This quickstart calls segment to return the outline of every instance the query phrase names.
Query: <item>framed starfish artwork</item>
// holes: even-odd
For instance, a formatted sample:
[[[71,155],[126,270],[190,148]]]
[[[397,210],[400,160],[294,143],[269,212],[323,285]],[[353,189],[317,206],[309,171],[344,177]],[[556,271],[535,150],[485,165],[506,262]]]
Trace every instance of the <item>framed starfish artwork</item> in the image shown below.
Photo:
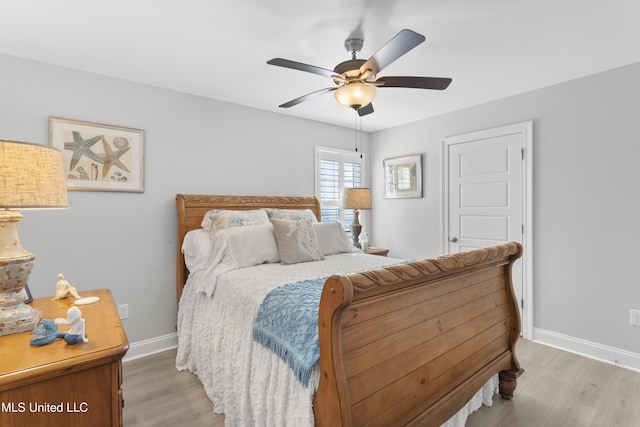
[[[144,130],[87,122],[54,117],[49,117],[49,131],[50,145],[62,152],[63,161],[66,177],[67,188],[71,190],[144,192],[144,153],[143,149],[144,139]]]

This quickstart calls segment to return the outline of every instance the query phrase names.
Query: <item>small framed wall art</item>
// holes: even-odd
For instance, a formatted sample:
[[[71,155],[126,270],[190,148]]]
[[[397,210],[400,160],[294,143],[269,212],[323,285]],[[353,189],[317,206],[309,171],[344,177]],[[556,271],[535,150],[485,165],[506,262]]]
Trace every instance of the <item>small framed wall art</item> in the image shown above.
[[[54,117],[49,117],[49,131],[50,145],[62,152],[68,190],[104,191],[144,192],[144,153],[143,148],[145,131],[141,130],[109,125],[85,122]]]
[[[421,154],[385,159],[383,162],[384,168],[385,198],[418,198],[422,197],[422,158]]]

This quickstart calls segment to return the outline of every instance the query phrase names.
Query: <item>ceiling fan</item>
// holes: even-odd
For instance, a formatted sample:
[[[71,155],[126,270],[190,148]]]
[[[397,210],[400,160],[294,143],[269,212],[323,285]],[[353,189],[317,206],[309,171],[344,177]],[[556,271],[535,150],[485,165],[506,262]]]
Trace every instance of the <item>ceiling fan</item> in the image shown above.
[[[452,78],[403,76],[389,76],[376,78],[378,73],[393,62],[424,41],[426,37],[411,30],[403,29],[367,60],[355,58],[361,50],[365,41],[361,38],[350,38],[345,41],[345,48],[352,58],[337,65],[333,71],[328,69],[280,58],[269,59],[268,64],[312,73],[332,78],[336,86],[315,91],[280,105],[281,108],[288,108],[329,92],[333,92],[338,102],[344,106],[356,109],[360,117],[374,112],[371,102],[376,95],[376,88],[388,88],[393,87],[444,90],[451,84]]]

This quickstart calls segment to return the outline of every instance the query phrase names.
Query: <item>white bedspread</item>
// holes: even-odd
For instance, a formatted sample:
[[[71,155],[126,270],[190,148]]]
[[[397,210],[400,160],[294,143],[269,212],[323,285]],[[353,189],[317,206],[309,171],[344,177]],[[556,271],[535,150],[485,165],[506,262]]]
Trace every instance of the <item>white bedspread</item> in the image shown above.
[[[359,253],[347,253],[327,256],[325,260],[290,265],[266,264],[226,272],[218,277],[215,293],[211,298],[187,282],[181,298],[178,314],[178,337],[179,345],[176,362],[177,370],[188,370],[198,376],[208,396],[213,403],[215,413],[225,413],[225,426],[313,426],[312,400],[319,381],[317,370],[313,373],[308,387],[303,387],[287,364],[273,353],[253,341],[252,330],[259,307],[268,292],[281,285],[307,279],[323,278],[336,273],[349,273],[387,266],[402,261],[396,259]],[[495,378],[485,387],[486,391],[476,396],[474,406],[462,410],[458,421],[452,420],[447,426],[464,426],[466,415],[479,407],[481,402],[490,405],[496,386]]]

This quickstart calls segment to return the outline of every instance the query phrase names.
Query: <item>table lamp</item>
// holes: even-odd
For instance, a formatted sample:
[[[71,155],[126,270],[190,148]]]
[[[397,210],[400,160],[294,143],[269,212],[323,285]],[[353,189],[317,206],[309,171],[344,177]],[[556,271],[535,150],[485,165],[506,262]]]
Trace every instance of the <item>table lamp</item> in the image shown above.
[[[344,207],[348,209],[354,209],[354,219],[351,228],[353,244],[358,248],[361,248],[359,237],[363,226],[359,222],[359,209],[371,209],[371,192],[370,188],[346,188],[344,194]]]
[[[18,228],[22,215],[18,209],[42,209],[67,207],[68,203],[62,156],[58,150],[45,146],[23,142],[0,140],[0,336],[33,330],[40,320],[41,313],[22,302],[27,298],[25,288],[36,257],[23,248],[18,237]]]

